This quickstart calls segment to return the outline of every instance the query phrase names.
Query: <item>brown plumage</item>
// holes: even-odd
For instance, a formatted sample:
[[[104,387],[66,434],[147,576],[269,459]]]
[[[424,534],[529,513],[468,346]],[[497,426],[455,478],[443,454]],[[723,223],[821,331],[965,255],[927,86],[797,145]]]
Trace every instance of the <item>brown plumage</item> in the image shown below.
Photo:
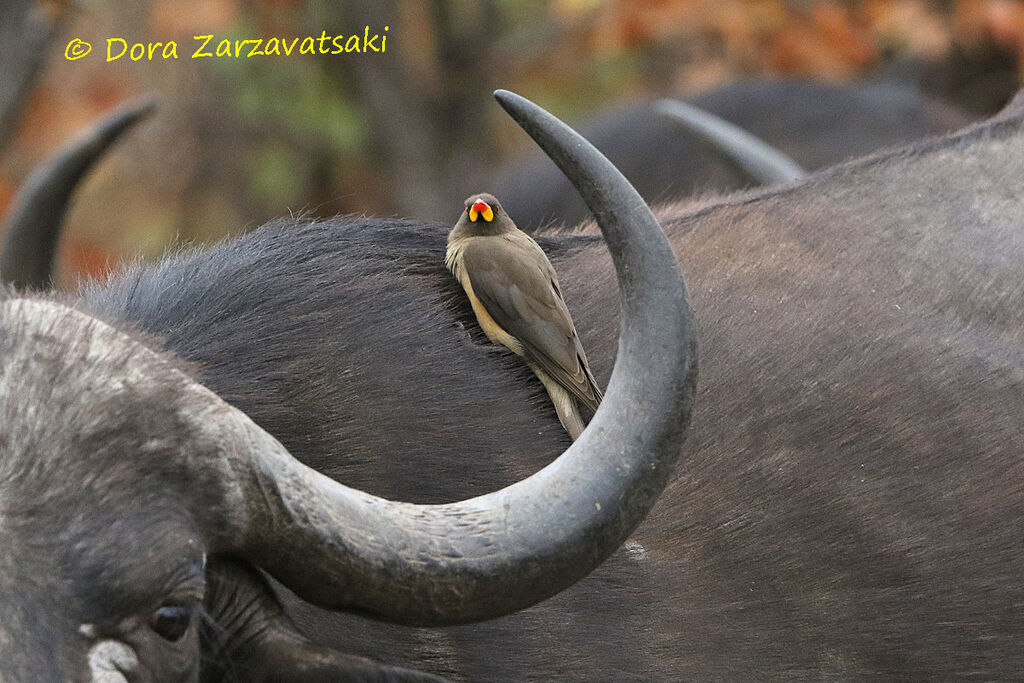
[[[575,441],[586,423],[580,410],[581,405],[591,412],[596,410],[602,395],[593,375],[560,290],[556,273],[540,246],[528,235],[519,230],[494,196],[476,193],[466,200],[464,213],[449,234],[445,264],[465,289],[481,328],[492,342],[505,346],[524,359],[545,386],[563,426]]]

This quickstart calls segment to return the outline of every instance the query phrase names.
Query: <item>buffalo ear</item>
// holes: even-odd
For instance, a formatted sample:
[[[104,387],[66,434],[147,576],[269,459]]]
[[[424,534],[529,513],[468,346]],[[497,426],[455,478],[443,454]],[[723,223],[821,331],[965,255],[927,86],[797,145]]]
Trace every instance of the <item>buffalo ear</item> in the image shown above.
[[[445,679],[422,672],[384,665],[366,658],[350,655],[314,643],[299,633],[285,613],[266,578],[250,565],[231,560],[219,560],[210,562],[207,572],[206,620],[201,632],[203,650],[201,680],[205,682],[228,680],[274,683],[312,683],[340,681],[370,681],[404,683],[443,683]]]

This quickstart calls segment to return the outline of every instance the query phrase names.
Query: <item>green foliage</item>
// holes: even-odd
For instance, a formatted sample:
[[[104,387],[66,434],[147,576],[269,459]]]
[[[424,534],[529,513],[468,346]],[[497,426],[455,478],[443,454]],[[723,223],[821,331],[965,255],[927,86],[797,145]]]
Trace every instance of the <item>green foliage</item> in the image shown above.
[[[355,152],[361,148],[365,135],[365,126],[359,109],[348,102],[338,90],[336,81],[326,73],[324,60],[310,55],[295,55],[288,57],[273,57],[212,60],[220,79],[231,84],[236,93],[235,105],[239,116],[243,121],[256,127],[282,131],[289,136],[320,144],[338,153]],[[242,39],[260,34],[251,26],[242,21],[224,37],[231,39]]]
[[[247,165],[251,170],[250,182],[252,191],[265,205],[281,207],[292,205],[303,195],[306,164],[292,150],[280,145],[270,145],[250,151],[251,162]]]

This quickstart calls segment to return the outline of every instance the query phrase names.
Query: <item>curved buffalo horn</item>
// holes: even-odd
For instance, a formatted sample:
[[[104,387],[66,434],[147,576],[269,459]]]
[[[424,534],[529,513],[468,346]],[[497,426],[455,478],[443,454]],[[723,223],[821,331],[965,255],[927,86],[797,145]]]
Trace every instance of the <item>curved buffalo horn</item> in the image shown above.
[[[56,248],[62,222],[71,196],[81,179],[110,146],[130,127],[153,110],[156,99],[148,98],[142,101],[122,106],[106,116],[80,137],[70,142],[41,164],[25,182],[13,201],[4,232],[4,241],[0,253],[0,279],[20,287],[45,288],[51,284]]]
[[[792,159],[741,128],[721,118],[681,101],[668,99],[662,99],[655,104],[655,110],[723,152],[728,159],[753,181],[760,185],[785,183],[805,177],[808,173]]]
[[[424,506],[390,501],[348,488],[299,463],[273,437],[200,385],[192,383],[189,418],[199,442],[198,453],[208,449],[217,455],[206,461],[227,484],[227,503],[210,526],[209,547],[215,552],[241,556],[260,566],[305,600],[326,608],[354,611],[405,624],[444,625],[492,618],[522,609],[553,595],[583,577],[620,546],[651,508],[670,476],[688,423],[696,379],[695,343],[684,285],[671,247],[644,201],[610,162],[574,131],[529,101],[506,91],[497,91],[497,100],[563,170],[590,206],[611,250],[621,290],[622,327],[617,358],[606,396],[586,431],[565,453],[536,474],[499,491],[457,503]]]

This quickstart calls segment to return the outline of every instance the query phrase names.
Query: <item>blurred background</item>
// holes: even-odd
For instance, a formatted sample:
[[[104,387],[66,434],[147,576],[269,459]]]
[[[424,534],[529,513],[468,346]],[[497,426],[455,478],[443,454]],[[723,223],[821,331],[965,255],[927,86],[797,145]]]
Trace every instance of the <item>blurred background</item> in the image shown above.
[[[529,144],[489,97],[496,86],[518,91],[572,123],[615,104],[650,95],[700,93],[741,79],[766,76],[811,77],[832,81],[897,80],[978,117],[994,112],[1019,88],[1024,61],[1024,3],[1015,0],[875,1],[751,0],[142,0],[2,0],[0,22],[0,216],[35,165],[92,120],[120,102],[153,91],[162,96],[159,112],[136,128],[97,168],[77,193],[61,247],[58,283],[66,285],[83,275],[99,275],[123,258],[156,256],[175,243],[209,242],[290,213],[374,213],[453,223],[464,197]],[[230,39],[361,34],[367,25],[373,35],[388,25],[386,53],[189,60],[199,33]],[[104,61],[105,41],[112,36],[134,42],[178,41],[178,60]],[[74,62],[63,57],[72,37],[94,44],[93,54]]]

